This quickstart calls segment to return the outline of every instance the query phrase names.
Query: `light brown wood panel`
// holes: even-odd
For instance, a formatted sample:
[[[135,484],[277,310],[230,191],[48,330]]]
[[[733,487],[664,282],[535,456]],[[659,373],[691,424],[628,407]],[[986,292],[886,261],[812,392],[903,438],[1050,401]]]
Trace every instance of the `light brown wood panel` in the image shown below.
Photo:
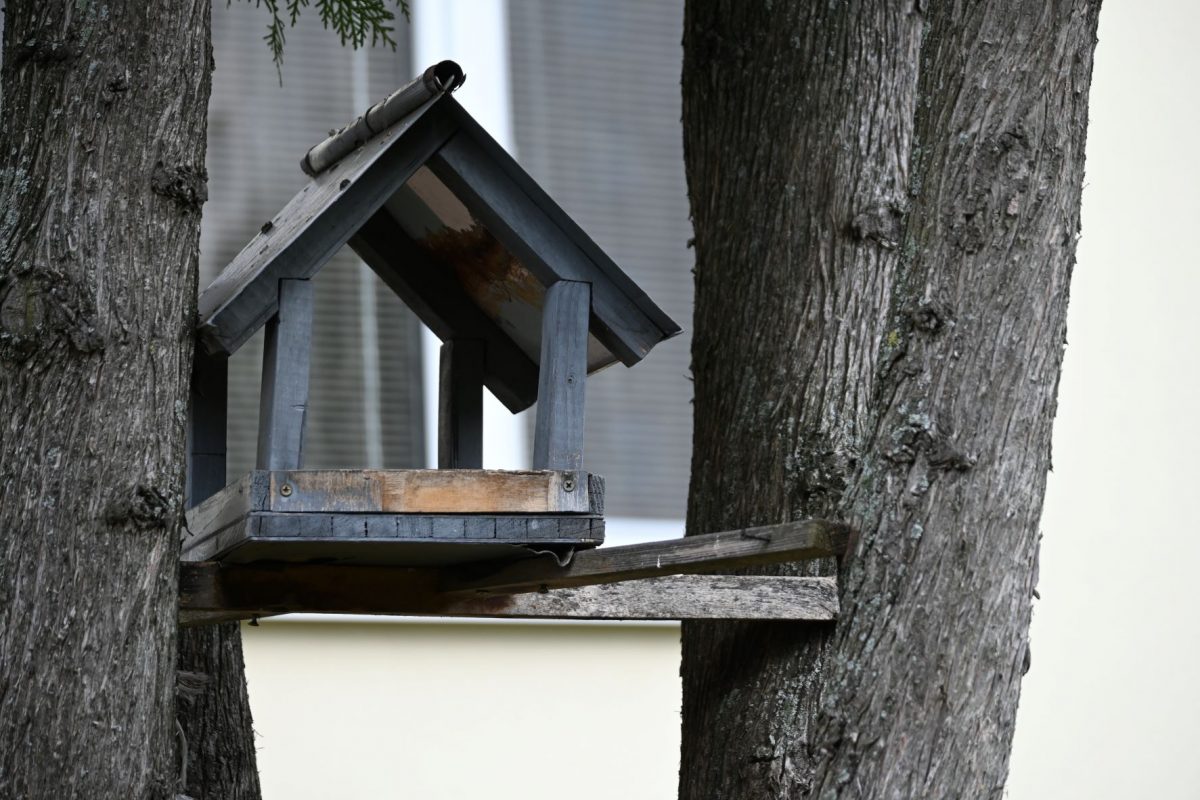
[[[586,473],[543,471],[513,472],[464,470],[427,470],[423,471],[390,471],[382,474],[384,510],[399,513],[413,512],[428,513],[585,513],[590,512],[589,487]]]

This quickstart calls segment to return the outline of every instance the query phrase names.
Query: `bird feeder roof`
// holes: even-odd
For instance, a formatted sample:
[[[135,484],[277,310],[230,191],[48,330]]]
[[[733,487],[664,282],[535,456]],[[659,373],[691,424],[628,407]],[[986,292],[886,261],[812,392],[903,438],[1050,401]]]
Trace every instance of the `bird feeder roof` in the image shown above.
[[[442,62],[309,151],[301,164],[312,179],[275,215],[199,297],[199,322],[202,345],[211,353],[233,353],[277,312],[279,280],[310,278],[347,243],[442,340],[469,338],[485,342],[484,383],[513,412],[532,406],[537,397],[542,311],[546,287],[562,279],[591,284],[588,367],[590,373],[619,361],[631,367],[658,343],[682,330],[606,255],[450,95],[465,78],[456,63]]]

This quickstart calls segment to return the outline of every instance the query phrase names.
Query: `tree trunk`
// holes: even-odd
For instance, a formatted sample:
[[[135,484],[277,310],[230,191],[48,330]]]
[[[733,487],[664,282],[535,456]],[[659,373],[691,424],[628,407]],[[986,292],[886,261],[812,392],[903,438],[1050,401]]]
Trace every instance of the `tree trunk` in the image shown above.
[[[246,688],[240,629],[237,622],[180,629],[179,661],[180,669],[179,713],[184,747],[181,759],[184,765],[181,780],[187,796],[200,800],[257,800],[261,796],[249,704]]]
[[[683,78],[685,154],[696,239],[695,440],[688,527],[692,533],[813,516],[845,518],[863,534],[841,577],[843,614],[836,625],[685,623],[683,632],[684,726],[680,798],[999,797],[1005,778],[1036,574],[1037,543],[1078,218],[1097,2],[919,3],[760,4],[696,1],[686,10]]]
[[[204,152],[211,65],[208,0],[166,3],[116,2],[101,4],[8,1],[5,12],[0,140],[0,743],[0,796],[19,798],[82,797],[168,798],[180,789],[175,713],[177,566],[182,509],[184,428],[192,346],[200,209],[205,197]]]

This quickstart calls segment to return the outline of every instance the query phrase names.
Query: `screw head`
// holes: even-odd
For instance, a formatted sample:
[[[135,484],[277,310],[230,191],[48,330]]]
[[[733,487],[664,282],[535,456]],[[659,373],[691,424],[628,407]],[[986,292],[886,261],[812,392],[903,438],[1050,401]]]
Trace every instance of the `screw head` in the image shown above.
[[[293,490],[290,484],[285,483],[281,485],[280,490],[280,494],[285,497],[288,497],[292,495]]]
[[[569,476],[564,479],[563,485],[564,491],[569,492],[573,492],[576,484],[573,476]]]

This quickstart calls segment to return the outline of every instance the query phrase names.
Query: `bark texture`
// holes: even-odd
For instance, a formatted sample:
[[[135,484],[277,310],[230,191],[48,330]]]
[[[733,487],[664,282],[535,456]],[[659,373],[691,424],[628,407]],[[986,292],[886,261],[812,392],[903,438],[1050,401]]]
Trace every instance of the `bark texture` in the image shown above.
[[[257,800],[261,796],[248,696],[246,689],[240,628],[237,622],[184,628],[180,630],[179,659],[180,672],[179,713],[183,739],[181,783],[187,796],[201,800]]]
[[[5,7],[0,144],[0,743],[0,796],[18,798],[85,797],[163,798],[178,792],[177,726],[175,721],[177,565],[182,506],[184,429],[192,344],[200,209],[206,196],[204,158],[211,62],[208,0],[165,3],[10,2]]]
[[[1036,574],[1037,543],[1078,218],[1088,95],[1098,4],[1083,2],[893,4],[862,1],[839,4],[688,3],[683,77],[685,152],[696,237],[695,444],[688,527],[693,533],[814,515],[846,519],[863,537],[842,578],[843,615],[836,625],[684,623],[684,723],[680,798],[999,797],[1005,778]]]

